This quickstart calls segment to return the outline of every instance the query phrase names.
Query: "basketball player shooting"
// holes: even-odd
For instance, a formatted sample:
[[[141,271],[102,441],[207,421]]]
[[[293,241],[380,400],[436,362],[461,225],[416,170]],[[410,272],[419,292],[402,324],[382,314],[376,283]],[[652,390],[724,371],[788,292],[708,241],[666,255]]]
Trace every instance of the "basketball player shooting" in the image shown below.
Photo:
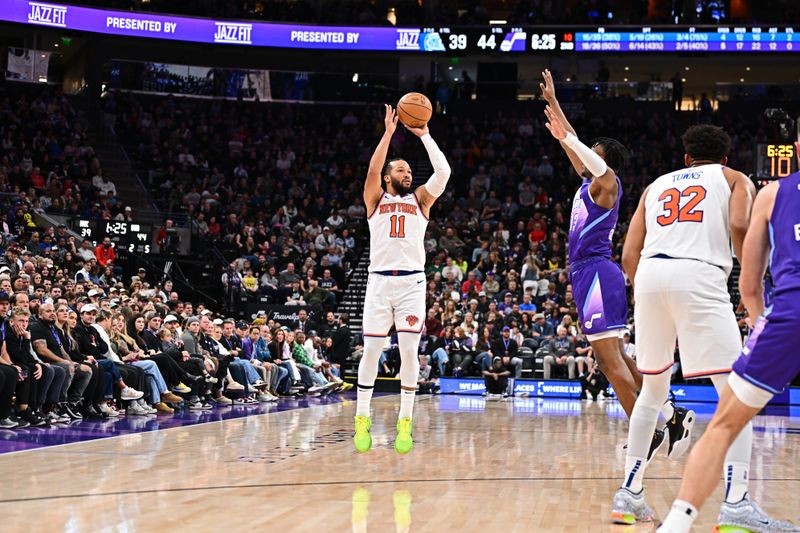
[[[739,280],[740,293],[751,322],[755,326],[722,391],[718,408],[707,429],[690,454],[676,500],[658,533],[689,533],[702,505],[719,483],[718,471],[727,463],[732,451],[749,427],[753,418],[775,395],[780,393],[800,372],[800,353],[793,342],[797,329],[796,321],[800,313],[800,198],[800,173],[795,173],[779,181],[771,183],[760,191],[754,203],[749,227],[742,248],[742,267]],[[770,518],[744,497],[740,503],[725,503],[718,519],[718,531],[767,532],[799,532],[800,528],[790,523]],[[764,277],[768,263],[773,280],[774,291],[770,307],[765,310]]]
[[[689,128],[682,137],[686,167],[657,178],[644,192],[630,224],[623,253],[623,266],[634,284],[638,363],[644,382],[629,424],[628,444],[623,483],[614,496],[612,507],[612,521],[626,524],[653,520],[653,511],[647,506],[642,482],[650,459],[646,458],[652,432],[657,423],[660,407],[668,396],[676,339],[679,344],[681,365],[685,379],[709,378],[722,397],[732,365],[741,351],[741,338],[727,287],[727,281],[733,265],[731,248],[740,259],[756,188],[747,176],[726,166],[731,139],[721,128],[709,125],[697,125]],[[715,477],[722,470],[726,483],[725,499],[720,510],[719,523],[733,524],[747,516],[769,525],[770,519],[747,497],[752,440],[752,424],[741,426],[724,460],[724,469],[714,469]],[[685,416],[684,427],[691,427],[693,420]],[[686,437],[678,445],[687,448],[690,440]],[[711,462],[701,467],[709,476]]]
[[[370,403],[378,370],[378,363],[385,339],[392,325],[396,328],[401,359],[401,395],[395,449],[400,455],[412,451],[412,414],[419,370],[418,349],[425,316],[425,252],[423,242],[431,206],[445,190],[451,171],[446,159],[430,135],[427,126],[406,128],[421,139],[435,171],[426,183],[412,190],[412,175],[409,163],[402,159],[387,159],[388,149],[399,120],[394,109],[385,105],[385,132],[371,159],[364,189],[364,195],[370,233],[370,254],[369,275],[365,299],[363,325],[364,348],[358,371],[357,408],[354,441],[357,452],[365,453],[372,447]]]
[[[579,325],[589,341],[598,364],[610,382],[625,413],[630,417],[642,382],[642,377],[633,360],[624,354],[623,335],[628,319],[625,281],[620,267],[611,260],[612,243],[611,239],[617,223],[622,187],[618,175],[624,171],[627,161],[627,150],[619,141],[609,138],[596,139],[591,148],[580,141],[563,112],[556,97],[553,79],[549,69],[542,72],[544,83],[539,85],[548,104],[545,110],[547,128],[560,143],[583,182],[574,198],[570,221],[569,244],[570,280],[578,307]],[[665,419],[677,422],[686,411],[668,402],[663,407]],[[653,452],[664,440],[663,429],[653,432]],[[682,435],[683,431],[674,431],[675,436]]]

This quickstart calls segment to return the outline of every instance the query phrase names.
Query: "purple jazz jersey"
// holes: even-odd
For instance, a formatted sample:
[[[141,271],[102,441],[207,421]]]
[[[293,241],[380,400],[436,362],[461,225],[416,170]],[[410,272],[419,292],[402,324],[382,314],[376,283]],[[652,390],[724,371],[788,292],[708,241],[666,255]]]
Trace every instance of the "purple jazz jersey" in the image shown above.
[[[759,319],[740,357],[733,365],[733,371],[755,385],[774,394],[780,393],[800,372],[800,351],[796,346],[797,319],[800,315],[800,173],[795,173],[780,181],[769,225],[770,241],[770,266],[774,287],[774,296],[770,305]]]
[[[570,276],[582,330],[587,335],[602,333],[609,330],[625,328],[627,320],[627,305],[624,278],[618,265],[610,261],[612,247],[611,240],[618,218],[618,213],[622,189],[621,183],[617,177],[618,194],[616,204],[610,209],[603,208],[594,203],[589,194],[590,179],[585,179],[574,198],[571,216],[569,238],[569,256],[571,267]]]
[[[611,239],[617,223],[622,187],[618,177],[616,178],[618,189],[617,201],[611,209],[606,209],[596,205],[590,196],[589,191],[591,180],[585,178],[574,198],[570,221],[569,242],[569,262],[574,265],[580,261],[589,258],[599,257],[610,259],[611,255]]]
[[[599,257],[594,259],[588,259],[570,272],[570,280],[572,284],[573,292],[577,305],[579,320],[584,334],[591,335],[603,333],[609,330],[621,329],[627,326],[627,302],[624,278],[621,270],[617,264],[605,258]]]

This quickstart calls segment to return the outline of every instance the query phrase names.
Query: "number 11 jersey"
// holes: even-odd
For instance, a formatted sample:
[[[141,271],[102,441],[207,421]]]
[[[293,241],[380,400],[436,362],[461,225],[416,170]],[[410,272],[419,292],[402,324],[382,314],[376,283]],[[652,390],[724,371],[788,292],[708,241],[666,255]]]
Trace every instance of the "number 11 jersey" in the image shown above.
[[[646,236],[641,258],[661,256],[702,261],[719,267],[729,274],[732,268],[732,253],[729,220],[729,205],[731,189],[723,173],[723,167],[717,163],[682,169],[659,177],[650,187],[645,201],[646,225]]]
[[[400,271],[424,271],[426,256],[424,246],[424,239],[428,223],[428,218],[424,215],[414,192],[401,196],[394,196],[384,192],[377,206],[368,219],[370,234],[370,257],[369,272]]]

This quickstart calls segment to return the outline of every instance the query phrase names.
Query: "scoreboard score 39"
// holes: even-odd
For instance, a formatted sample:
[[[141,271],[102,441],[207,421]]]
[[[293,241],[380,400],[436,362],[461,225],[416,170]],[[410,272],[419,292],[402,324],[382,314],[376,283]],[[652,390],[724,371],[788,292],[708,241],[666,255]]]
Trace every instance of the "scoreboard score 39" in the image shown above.
[[[111,240],[112,244],[117,251],[123,251],[131,253],[150,253],[154,235],[152,226],[133,222],[121,221],[111,221],[78,219],[75,231],[84,239],[89,239],[95,247],[107,237]]]

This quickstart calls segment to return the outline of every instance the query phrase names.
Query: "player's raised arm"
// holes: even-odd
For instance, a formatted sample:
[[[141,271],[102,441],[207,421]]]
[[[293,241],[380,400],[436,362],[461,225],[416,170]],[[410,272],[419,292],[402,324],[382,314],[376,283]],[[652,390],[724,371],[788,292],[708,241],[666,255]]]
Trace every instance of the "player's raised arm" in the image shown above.
[[[418,128],[405,127],[420,138],[427,152],[434,171],[432,175],[426,183],[416,189],[416,193],[418,200],[423,208],[429,211],[431,206],[435,203],[436,199],[443,194],[451,174],[451,169],[444,154],[430,135],[427,124]]]
[[[764,276],[766,271],[770,249],[769,224],[779,185],[778,182],[773,182],[760,191],[754,202],[749,227],[741,249],[737,254],[741,262],[741,270],[739,280],[739,285],[742,302],[747,310],[753,326],[764,309]],[[731,205],[731,219],[733,216],[733,210]]]
[[[731,196],[729,202],[729,222],[731,239],[736,257],[742,262],[742,248],[750,222],[751,212],[756,192],[754,184],[747,176],[740,172],[724,166],[723,173],[731,185]]]
[[[639,203],[629,225],[623,248],[622,259],[622,263],[623,269],[630,281],[632,286],[634,285],[636,273],[641,258],[641,254],[644,247],[646,232],[645,201],[649,190],[649,186],[643,193]]]
[[[614,169],[610,169],[602,157],[591,148],[585,145],[573,132],[569,130],[560,117],[559,118],[548,104],[545,109],[545,114],[548,121],[546,126],[553,136],[572,151],[589,174],[594,177],[593,184],[596,184],[604,195],[609,196],[610,204],[600,201],[596,191],[592,191],[593,197],[601,207],[610,208],[616,202],[617,190],[618,186]],[[579,174],[583,175],[580,169]]]
[[[540,83],[540,88],[544,98],[555,115],[561,122],[566,130],[577,137],[577,133],[569,122],[560,105],[556,97],[555,91],[555,87],[551,72],[546,68],[542,73],[544,83]],[[559,141],[561,145],[568,157],[578,175],[581,175],[582,165],[580,160],[575,152],[562,141]]]
[[[383,193],[381,182],[383,178],[382,171],[386,160],[391,139],[396,129],[398,119],[395,110],[389,105],[385,105],[385,117],[384,121],[386,129],[371,158],[364,187],[363,199],[367,210],[367,216],[371,216],[371,210],[375,209]]]

